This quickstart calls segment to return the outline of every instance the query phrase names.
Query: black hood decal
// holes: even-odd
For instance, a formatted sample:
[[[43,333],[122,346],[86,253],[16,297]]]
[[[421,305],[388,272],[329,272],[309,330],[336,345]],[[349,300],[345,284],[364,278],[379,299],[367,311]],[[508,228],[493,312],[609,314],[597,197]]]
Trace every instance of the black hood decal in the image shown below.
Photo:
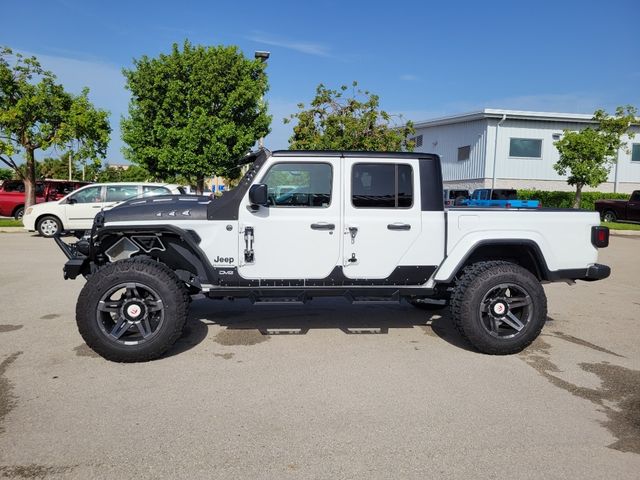
[[[202,196],[180,195],[164,195],[141,199],[128,201],[109,210],[105,210],[102,214],[105,223],[125,221],[141,221],[158,220],[167,221],[192,220],[207,220],[207,207],[211,201],[210,197]]]

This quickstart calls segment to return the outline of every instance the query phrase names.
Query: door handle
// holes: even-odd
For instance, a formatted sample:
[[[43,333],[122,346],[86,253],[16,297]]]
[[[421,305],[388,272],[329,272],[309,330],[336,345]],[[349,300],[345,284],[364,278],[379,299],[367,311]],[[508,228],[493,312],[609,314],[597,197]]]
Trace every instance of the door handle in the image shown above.
[[[395,223],[391,224],[388,224],[387,227],[390,230],[409,230],[411,229],[411,225],[409,224]]]
[[[311,224],[311,229],[316,230],[334,230],[335,228],[335,224],[325,223],[315,223]]]
[[[99,205],[95,206],[92,206],[92,208],[101,208],[101,206]]]

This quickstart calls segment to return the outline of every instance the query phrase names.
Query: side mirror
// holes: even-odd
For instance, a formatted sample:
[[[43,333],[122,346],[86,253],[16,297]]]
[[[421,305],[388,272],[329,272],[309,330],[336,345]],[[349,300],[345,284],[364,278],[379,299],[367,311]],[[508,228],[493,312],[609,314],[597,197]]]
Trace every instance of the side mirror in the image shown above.
[[[266,184],[255,184],[250,187],[249,194],[249,199],[252,206],[268,206],[268,188]]]
[[[67,201],[68,204],[72,205],[77,203],[77,199],[76,199],[72,197],[73,198],[68,198]]]

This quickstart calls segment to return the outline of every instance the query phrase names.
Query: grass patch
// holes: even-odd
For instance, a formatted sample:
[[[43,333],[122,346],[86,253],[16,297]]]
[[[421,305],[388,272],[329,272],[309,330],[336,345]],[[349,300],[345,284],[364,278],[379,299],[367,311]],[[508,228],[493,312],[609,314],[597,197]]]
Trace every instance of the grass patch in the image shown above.
[[[609,222],[602,222],[601,225],[607,227],[612,230],[627,230],[640,231],[640,224],[632,223]]]
[[[21,227],[23,226],[22,221],[8,218],[0,218],[0,227]]]

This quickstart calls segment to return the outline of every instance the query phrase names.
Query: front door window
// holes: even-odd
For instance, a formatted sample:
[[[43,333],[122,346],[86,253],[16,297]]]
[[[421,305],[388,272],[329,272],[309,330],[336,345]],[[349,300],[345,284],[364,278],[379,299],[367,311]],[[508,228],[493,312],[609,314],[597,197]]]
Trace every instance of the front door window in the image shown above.
[[[309,207],[328,208],[331,202],[332,165],[322,163],[281,163],[273,166],[262,181],[268,186],[268,202],[270,207]]]
[[[102,197],[101,193],[102,187],[100,186],[95,186],[93,187],[89,187],[85,189],[79,191],[70,198],[76,201],[74,202],[79,204],[86,203],[96,203],[102,201]]]

